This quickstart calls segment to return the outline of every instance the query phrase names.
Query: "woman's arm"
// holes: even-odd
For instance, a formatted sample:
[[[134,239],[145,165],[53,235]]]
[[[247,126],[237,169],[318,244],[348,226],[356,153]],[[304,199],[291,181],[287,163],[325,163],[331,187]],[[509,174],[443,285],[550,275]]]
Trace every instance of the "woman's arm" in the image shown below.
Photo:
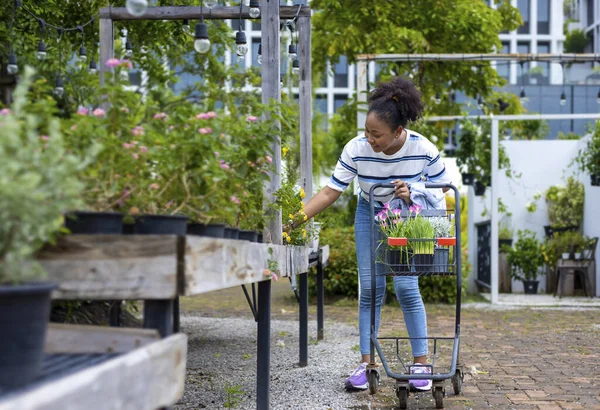
[[[333,189],[327,186],[326,186],[321,190],[305,204],[304,212],[307,217],[307,220],[313,217],[321,212],[325,209],[330,206],[341,196],[342,192]],[[297,221],[295,220],[293,224],[295,226],[288,226],[289,230],[298,226],[302,224],[305,221]]]

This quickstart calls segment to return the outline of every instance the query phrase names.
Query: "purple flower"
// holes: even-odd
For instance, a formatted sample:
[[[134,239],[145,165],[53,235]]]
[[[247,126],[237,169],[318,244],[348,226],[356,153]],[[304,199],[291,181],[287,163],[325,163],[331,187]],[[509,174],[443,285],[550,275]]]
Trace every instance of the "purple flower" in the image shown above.
[[[166,113],[162,112],[160,113],[158,113],[154,114],[153,118],[156,119],[166,119],[167,115]]]
[[[211,117],[207,114],[209,113],[201,113],[195,116],[196,119],[208,119]]]
[[[212,129],[210,128],[202,128],[198,129],[198,131],[200,134],[208,134],[212,132]]]
[[[144,128],[141,126],[136,126],[131,130],[133,135],[136,136],[143,136],[144,134]]]
[[[230,198],[231,201],[236,204],[240,204],[240,200],[235,196],[232,195]]]
[[[97,108],[91,113],[95,116],[98,117],[102,117],[106,115],[106,113],[103,109],[99,108]]]
[[[112,68],[119,66],[121,63],[120,59],[112,58],[108,60],[105,63],[107,67]]]
[[[83,107],[79,107],[76,113],[78,115],[80,115],[84,116],[88,115],[89,110],[87,108]]]
[[[422,205],[418,204],[413,204],[414,209],[416,214],[418,215],[421,211],[422,209]]]
[[[0,115],[5,116],[10,114],[11,112],[11,110],[7,108],[2,108],[4,109],[0,110]]]
[[[230,169],[230,167],[227,163],[226,164],[224,160],[219,160],[221,170],[222,169]]]

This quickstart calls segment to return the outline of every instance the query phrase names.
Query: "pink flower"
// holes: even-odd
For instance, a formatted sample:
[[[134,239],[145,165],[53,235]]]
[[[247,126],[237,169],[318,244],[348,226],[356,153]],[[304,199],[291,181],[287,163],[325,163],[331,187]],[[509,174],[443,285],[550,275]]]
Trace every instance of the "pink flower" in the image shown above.
[[[199,119],[209,119],[208,113],[200,113],[194,118]]]
[[[279,279],[277,274],[276,273],[272,273],[272,277],[273,281],[277,282]]]
[[[212,132],[213,130],[210,128],[202,128],[198,129],[198,131],[200,134],[208,134]]]
[[[73,124],[75,125],[72,125],[70,129],[73,131],[74,131],[78,128],[78,124]]]
[[[132,156],[136,161],[139,157],[137,153],[133,153]]]
[[[4,108],[0,110],[0,115],[5,116],[10,114],[11,112],[11,110],[7,108]]]
[[[84,116],[88,115],[89,110],[87,108],[83,107],[79,107],[76,113],[78,115],[80,115]]]
[[[396,209],[392,210],[392,213],[397,216],[400,216],[401,212],[401,210],[399,209]]]
[[[120,65],[125,67],[129,69],[131,69],[133,66],[131,61],[129,60],[122,60],[120,63]]]
[[[220,153],[216,151],[215,150],[214,155],[217,157],[221,156],[220,155]]]
[[[133,148],[134,145],[129,143],[124,143],[122,144],[123,148],[128,149]]]
[[[229,165],[224,162],[226,161],[220,160],[219,161],[221,170],[222,169],[230,169],[230,166]]]
[[[218,115],[215,112],[211,111],[205,114],[209,117],[207,118],[214,118]]]
[[[40,135],[40,139],[44,141],[48,141],[50,138],[50,137],[46,135],[42,135],[41,137]]]
[[[269,156],[265,156],[265,159],[268,161],[266,162],[272,163],[272,158]]]
[[[120,60],[115,58],[110,58],[112,59],[107,60],[105,64],[106,64],[107,67],[112,68],[119,66],[121,64]]]
[[[422,208],[422,205],[418,204],[413,204],[414,211],[416,214],[417,215],[421,212]]]
[[[120,110],[121,111],[125,113],[129,113],[131,111],[126,107],[121,107]]]
[[[157,183],[153,183],[149,185],[149,188],[154,190],[158,190],[160,188],[158,184]]]
[[[136,126],[131,130],[133,135],[136,136],[143,136],[144,134],[144,128],[141,126]]]
[[[99,108],[97,108],[91,113],[95,116],[98,117],[102,117],[106,115],[106,113],[103,109]]]
[[[170,125],[169,128],[169,130],[171,130],[175,129],[175,126],[174,125]]]
[[[162,112],[160,113],[158,113],[153,116],[154,119],[166,119],[167,115],[166,113]]]
[[[248,122],[254,122],[258,121],[258,117],[254,116],[248,116],[247,119]]]
[[[240,200],[235,196],[232,195],[230,198],[231,201],[236,204],[240,204]]]
[[[140,152],[145,153],[147,152],[148,148],[145,146],[140,146]]]

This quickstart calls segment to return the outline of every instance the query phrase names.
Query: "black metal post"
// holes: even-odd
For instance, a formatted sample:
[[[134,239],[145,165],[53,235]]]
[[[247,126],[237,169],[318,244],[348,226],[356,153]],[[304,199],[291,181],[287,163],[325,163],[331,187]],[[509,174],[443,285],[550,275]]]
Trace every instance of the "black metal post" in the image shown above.
[[[570,101],[570,113],[573,114],[574,112],[574,86],[572,83],[570,86],[571,90]],[[570,132],[573,133],[574,133],[574,121],[572,118],[570,121]]]
[[[178,295],[173,301],[173,333],[179,333],[180,329],[180,303]]]
[[[172,299],[161,299],[157,300],[144,300],[144,320],[143,324],[144,328],[157,329],[162,337],[166,337],[173,334],[173,306],[174,304]]]
[[[257,397],[257,410],[269,410],[270,372],[270,328],[271,294],[271,280],[259,282],[258,286],[257,339]]]
[[[317,265],[317,340],[323,340],[324,336],[324,274],[324,270],[322,258],[322,250],[319,250],[319,257]]]
[[[308,359],[308,286],[308,273],[302,273],[298,275],[299,295],[300,299],[299,308],[299,345],[300,349],[299,356],[299,367],[306,367]]]
[[[122,301],[120,300],[115,300],[117,301],[113,301],[109,302],[109,325],[112,327],[120,327],[121,321],[120,323],[121,305]]]

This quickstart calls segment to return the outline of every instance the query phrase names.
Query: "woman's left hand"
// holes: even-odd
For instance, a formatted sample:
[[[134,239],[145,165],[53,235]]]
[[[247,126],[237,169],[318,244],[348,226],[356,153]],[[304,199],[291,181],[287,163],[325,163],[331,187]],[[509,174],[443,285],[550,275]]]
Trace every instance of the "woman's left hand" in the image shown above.
[[[410,198],[410,190],[408,186],[404,181],[400,180],[395,180],[397,181],[391,181],[396,185],[395,190],[395,196],[402,199],[409,205],[413,204]]]

